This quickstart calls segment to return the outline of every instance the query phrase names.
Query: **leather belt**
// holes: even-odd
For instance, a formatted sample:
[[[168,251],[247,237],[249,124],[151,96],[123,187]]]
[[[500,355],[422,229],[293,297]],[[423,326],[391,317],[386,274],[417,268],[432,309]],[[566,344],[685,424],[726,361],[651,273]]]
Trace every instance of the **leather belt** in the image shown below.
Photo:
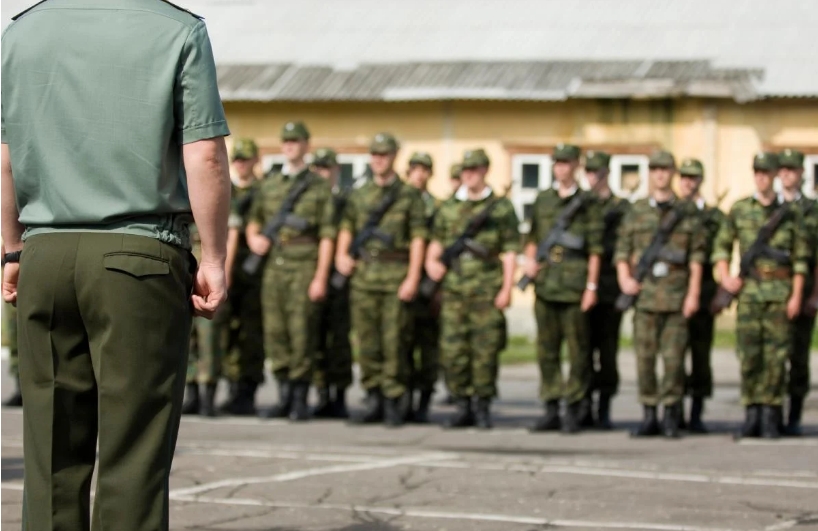
[[[758,280],[764,281],[767,280],[788,280],[792,278],[792,268],[788,267],[782,267],[778,266],[768,267],[763,266],[761,267],[757,267],[752,270],[752,277]]]
[[[549,252],[549,262],[555,264],[560,263],[567,259],[578,259],[587,260],[588,256],[584,251],[582,251],[571,249],[557,245],[554,245]]]
[[[396,263],[409,263],[409,251],[383,250],[374,249],[366,252],[365,262],[381,262],[385,263],[389,262]]]
[[[305,235],[304,236],[300,236],[285,238],[284,237],[280,238],[280,243],[282,247],[285,247],[294,245],[315,244],[319,243],[319,240],[315,236]]]

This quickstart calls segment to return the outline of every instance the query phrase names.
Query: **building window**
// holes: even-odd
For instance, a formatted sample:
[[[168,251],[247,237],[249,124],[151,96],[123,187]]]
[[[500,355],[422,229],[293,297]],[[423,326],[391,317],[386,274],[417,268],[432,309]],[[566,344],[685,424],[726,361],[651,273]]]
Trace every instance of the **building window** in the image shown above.
[[[646,197],[649,191],[648,178],[648,156],[644,155],[612,155],[610,163],[610,174],[609,181],[612,191],[618,196],[633,200]]]
[[[512,160],[512,181],[511,200],[515,208],[518,217],[521,221],[520,231],[527,234],[530,229],[530,221],[534,203],[539,192],[550,187],[552,183],[552,159],[550,155],[513,155]]]
[[[804,163],[805,168],[803,176],[803,192],[806,196],[814,199],[818,198],[818,155],[806,155]]]
[[[367,154],[339,154],[338,159],[340,170],[339,184],[342,189],[348,189],[352,187],[355,182],[369,174],[369,162],[370,156]]]

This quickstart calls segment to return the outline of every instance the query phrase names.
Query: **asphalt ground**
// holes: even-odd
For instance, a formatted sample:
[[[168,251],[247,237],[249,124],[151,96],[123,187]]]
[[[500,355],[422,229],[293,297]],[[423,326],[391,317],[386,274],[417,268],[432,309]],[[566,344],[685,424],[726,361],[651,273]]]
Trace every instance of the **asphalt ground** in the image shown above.
[[[338,421],[314,421],[302,424],[246,418],[184,418],[171,480],[171,529],[297,531],[460,530],[621,529],[671,531],[773,530],[818,531],[818,392],[809,397],[805,418],[807,436],[770,442],[759,440],[734,441],[731,435],[744,415],[738,399],[738,365],[732,352],[720,351],[713,354],[717,392],[708,404],[706,417],[714,433],[677,440],[628,438],[627,432],[639,422],[633,352],[621,353],[622,388],[612,410],[617,429],[611,432],[590,431],[579,435],[531,434],[524,429],[542,412],[537,400],[538,374],[534,365],[505,366],[501,369],[500,395],[494,409],[496,429],[488,432],[446,430],[434,424],[391,429],[380,426],[352,427]],[[20,530],[23,467],[21,410],[2,410],[2,530]],[[274,402],[274,386],[268,385],[259,392],[259,404],[265,406]],[[436,404],[433,420],[441,423],[453,408]],[[350,392],[350,406],[360,409],[360,389]],[[11,388],[3,366],[3,395]],[[818,367],[818,353],[813,353],[813,367]]]

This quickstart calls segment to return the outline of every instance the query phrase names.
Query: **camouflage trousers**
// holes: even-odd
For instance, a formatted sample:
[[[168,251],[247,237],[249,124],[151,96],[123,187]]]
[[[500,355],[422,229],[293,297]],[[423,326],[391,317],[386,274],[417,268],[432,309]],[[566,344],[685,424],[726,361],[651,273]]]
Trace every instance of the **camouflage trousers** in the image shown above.
[[[272,364],[273,375],[278,380],[287,380],[311,383],[318,344],[318,322],[322,306],[309,300],[308,290],[315,273],[315,262],[305,262],[298,267],[283,268],[268,263],[264,273],[262,299],[265,345],[265,351]]]
[[[500,352],[506,347],[507,333],[505,315],[494,306],[494,297],[464,295],[447,292],[442,297],[440,324],[440,351],[448,388],[455,397],[464,398],[469,397],[492,398],[497,395],[498,360]]]
[[[737,344],[742,376],[741,391],[743,405],[759,404],[781,406],[786,389],[786,365],[791,345],[791,323],[786,316],[786,302],[748,302],[740,301],[738,306],[737,327]]]
[[[6,336],[5,341],[9,349],[9,374],[14,377],[18,377],[18,361],[17,320],[17,308],[9,304],[4,302],[3,314]]]
[[[259,383],[264,383],[264,363],[265,355],[263,321],[261,302],[261,275],[249,276],[241,270],[241,263],[237,263],[233,273],[233,281],[228,294],[227,308],[226,313],[218,315],[216,320],[229,331],[229,338],[222,366],[225,377],[232,382],[247,380]]]
[[[612,303],[599,303],[588,312],[589,331],[588,352],[588,362],[591,372],[591,385],[590,390],[597,391],[601,394],[612,396],[618,392],[619,376],[617,365],[617,358],[619,343],[620,328],[622,316],[621,312],[617,311]]]
[[[414,310],[414,332],[409,339],[406,349],[406,355],[410,373],[409,380],[411,388],[423,392],[433,392],[437,381],[440,364],[440,351],[439,347],[440,333],[440,325],[437,309],[433,307],[434,303],[426,300],[417,299],[413,304]]]
[[[212,321],[201,317],[194,317],[192,327],[186,380],[188,384],[197,383],[202,385],[217,384],[222,372],[222,365],[223,357],[227,343],[227,328],[223,314],[229,314],[229,309],[221,307]]]
[[[714,336],[714,324],[715,320],[707,307],[702,308],[688,322],[688,347],[691,357],[691,373],[686,376],[685,385],[686,393],[690,396],[696,398],[707,398],[712,396],[713,390],[713,384],[711,360],[711,355]]]
[[[792,324],[792,342],[789,360],[789,380],[788,391],[791,396],[804,397],[809,393],[810,385],[810,355],[812,336],[814,332],[816,323],[816,316],[811,317],[802,313]]]
[[[359,353],[358,360],[361,372],[361,385],[365,390],[380,389],[386,398],[397,398],[406,393],[409,382],[409,370],[405,353],[406,345],[412,333],[413,317],[411,305],[400,300],[395,292],[385,292],[362,290],[353,288],[350,295],[352,322],[359,344]]]
[[[637,375],[640,403],[649,406],[678,404],[682,399],[684,392],[684,357],[688,339],[688,323],[681,312],[652,312],[636,309],[634,317],[634,345],[637,361]],[[661,358],[664,370],[660,385],[656,372],[657,358]]]
[[[352,353],[349,336],[351,329],[351,322],[349,302],[349,285],[339,291],[330,286],[328,290],[328,297],[320,312],[318,328],[319,342],[317,349],[315,366],[313,374],[313,385],[317,388],[332,386],[340,388],[346,388],[352,385],[353,376],[352,371]]]
[[[582,312],[578,303],[553,302],[537,297],[535,304],[535,314],[538,328],[537,339],[537,354],[541,375],[540,398],[544,401],[558,400],[562,398],[569,404],[573,404],[585,398],[590,385],[590,368],[588,356],[589,344],[588,316]],[[561,358],[563,341],[567,347],[569,369],[567,378],[563,377]]]

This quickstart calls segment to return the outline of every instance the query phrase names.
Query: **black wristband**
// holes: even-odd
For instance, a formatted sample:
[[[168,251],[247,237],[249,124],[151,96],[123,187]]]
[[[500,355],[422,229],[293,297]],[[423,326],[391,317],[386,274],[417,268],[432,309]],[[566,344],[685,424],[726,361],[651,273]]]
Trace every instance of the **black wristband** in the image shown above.
[[[22,251],[14,251],[16,252],[6,253],[2,256],[2,266],[4,266],[8,263],[19,263]]]

